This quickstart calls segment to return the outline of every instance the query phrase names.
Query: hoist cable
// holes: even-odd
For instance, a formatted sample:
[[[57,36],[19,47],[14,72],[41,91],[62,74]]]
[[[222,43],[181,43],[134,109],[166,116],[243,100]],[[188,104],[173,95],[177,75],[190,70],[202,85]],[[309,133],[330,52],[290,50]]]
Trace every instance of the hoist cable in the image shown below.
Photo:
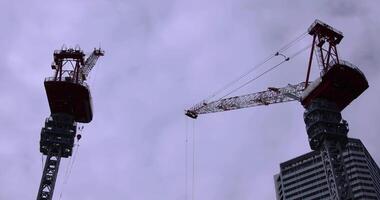
[[[189,118],[185,117],[186,124],[185,141],[185,200],[188,200],[188,119]]]
[[[195,138],[195,120],[191,120],[193,121],[193,131],[192,135],[194,136],[192,136],[193,142],[192,140],[193,144],[192,159],[193,160],[192,165],[192,200],[196,199],[195,198],[194,195],[195,197],[195,146],[196,148],[195,141],[196,141]]]

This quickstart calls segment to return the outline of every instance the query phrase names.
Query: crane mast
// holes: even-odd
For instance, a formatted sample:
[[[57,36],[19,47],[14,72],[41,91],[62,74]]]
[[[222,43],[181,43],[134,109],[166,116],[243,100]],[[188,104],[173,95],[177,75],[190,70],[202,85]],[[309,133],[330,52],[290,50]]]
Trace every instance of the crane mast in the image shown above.
[[[93,53],[85,61],[85,55],[82,50],[69,48],[55,51],[53,55],[54,57],[52,68],[55,72],[53,77],[49,77],[45,79],[44,84],[48,100],[51,113],[49,117],[45,120],[45,126],[41,129],[40,150],[42,154],[47,156],[44,167],[37,197],[37,200],[52,200],[57,176],[61,159],[70,157],[72,154],[77,128],[77,123],[89,123],[92,119],[92,102],[89,88],[85,81],[88,74],[95,64],[99,56],[103,56],[105,52],[100,49],[95,49]]]
[[[347,122],[341,118],[341,111],[365,91],[368,87],[368,83],[363,73],[355,66],[346,61],[339,59],[336,45],[338,45],[343,37],[343,33],[318,20],[316,20],[308,29],[309,34],[313,36],[313,47],[310,53],[310,57],[306,80],[309,79],[310,70],[314,49],[316,48],[318,62],[321,69],[321,76],[308,86],[302,94],[301,103],[305,108],[304,119],[311,149],[321,152],[322,160],[327,182],[329,187],[330,198],[334,200],[350,200],[354,198],[348,172],[344,162],[343,152],[345,151],[348,139],[347,135],[349,130]]]
[[[295,85],[291,85],[281,88],[270,88],[266,91],[234,97],[226,98],[211,102],[202,102],[185,111],[186,115],[195,119],[200,114],[212,113],[263,105],[299,100],[305,109],[304,116],[309,143],[311,149],[320,152],[326,177],[326,181],[329,186],[330,198],[334,200],[350,200],[354,198],[350,184],[347,170],[344,164],[343,152],[346,148],[347,143],[348,123],[342,118],[341,111],[368,88],[368,83],[365,76],[357,67],[350,63],[339,59],[337,49],[337,45],[342,41],[343,33],[326,24],[317,20],[309,27],[308,32],[313,38],[306,76],[306,81]],[[309,82],[312,63],[314,53],[316,53],[319,67],[321,71],[320,76],[314,82]]]

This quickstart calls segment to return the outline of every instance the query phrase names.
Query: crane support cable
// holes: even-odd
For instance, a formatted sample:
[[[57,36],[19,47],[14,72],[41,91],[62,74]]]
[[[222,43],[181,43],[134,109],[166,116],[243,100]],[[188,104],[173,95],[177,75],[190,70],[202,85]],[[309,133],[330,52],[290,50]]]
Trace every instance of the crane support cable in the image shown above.
[[[284,60],[270,68],[265,71],[252,79],[246,82],[242,85],[235,89],[229,92],[225,95],[220,98],[219,100],[224,98],[237,91],[249,84],[258,79],[264,75],[275,69],[284,63],[295,57],[304,51],[311,47],[311,45],[309,45],[305,47],[298,51],[292,55],[288,57],[284,58]]]
[[[224,86],[215,92],[210,96],[203,101],[207,101],[206,102],[213,98],[242,79],[254,71],[258,69],[263,65],[269,61],[273,58],[279,55],[284,55],[279,53],[287,50],[301,40],[307,35],[307,32],[305,32],[298,36],[297,37],[274,53],[270,55],[265,59],[261,62],[255,65],[247,71],[237,78],[228,83]]]
[[[274,66],[255,77],[244,84],[225,95],[218,100],[213,101],[209,102],[203,101],[193,106],[189,109],[185,110],[185,114],[190,117],[195,119],[200,114],[229,110],[260,105],[267,105],[267,103],[260,100],[261,98],[257,99],[257,94],[260,98],[262,92],[246,95],[248,97],[243,98],[237,97],[231,97],[227,99],[223,98],[242,88],[252,82],[256,80],[262,76],[278,67],[285,62],[297,56],[312,46],[313,45],[308,45],[303,48],[290,56],[291,57],[286,57],[283,61]],[[299,92],[304,90],[304,83],[293,86],[297,89],[292,89],[288,91],[288,88],[283,88],[285,89],[284,94],[286,93]],[[223,108],[225,103],[221,101],[233,101],[231,102],[239,101],[241,103],[233,103],[235,105],[228,109]],[[273,102],[281,102],[285,101],[281,98],[285,98],[282,94],[280,98]],[[272,91],[267,94],[264,92],[266,96],[267,95],[271,96],[275,95]],[[290,100],[294,100],[294,98],[287,98],[286,101]],[[243,103],[239,100],[243,101],[244,106],[239,104]],[[253,102],[250,101],[253,100]],[[221,105],[218,104],[221,103]]]
[[[282,47],[282,48],[278,50],[278,52],[282,52],[285,51],[296,44],[298,42],[307,36],[308,31],[306,31],[300,35],[290,42]]]
[[[196,119],[199,114],[211,113],[216,112],[238,109],[261,105],[267,105],[275,103],[291,101],[298,100],[305,87],[305,83],[303,82],[296,85],[289,85],[285,87],[281,88],[269,88],[265,91],[239,96],[226,98],[222,97],[221,99],[210,102],[202,102],[197,104],[193,106],[189,109],[185,110],[185,114],[191,118]],[[243,85],[226,95],[226,96],[234,92],[257,79],[265,74],[278,67],[283,63],[295,57],[306,50],[312,46],[308,45],[285,59],[280,63],[267,70],[261,74],[247,82]]]
[[[225,90],[230,87],[234,84],[241,80],[241,79],[245,77],[254,71],[259,68],[270,60],[277,55],[273,54],[269,56],[264,60],[250,69],[246,72],[237,78],[233,80],[215,92],[210,96],[207,99],[206,97],[206,101],[207,101],[213,98]]]

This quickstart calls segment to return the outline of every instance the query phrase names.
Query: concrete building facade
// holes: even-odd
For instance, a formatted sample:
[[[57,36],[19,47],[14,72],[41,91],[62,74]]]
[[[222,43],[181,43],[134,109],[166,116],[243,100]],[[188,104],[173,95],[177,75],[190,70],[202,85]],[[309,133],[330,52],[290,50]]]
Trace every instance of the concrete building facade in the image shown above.
[[[316,151],[310,152],[280,164],[280,172],[274,176],[275,187],[277,200],[294,200],[309,199],[313,200],[326,199],[330,199],[330,194],[321,155]],[[352,189],[355,200],[368,199],[380,199],[380,169],[363,144],[359,139],[350,138],[347,145],[347,148],[343,155],[344,159],[345,167],[348,173],[350,185]]]

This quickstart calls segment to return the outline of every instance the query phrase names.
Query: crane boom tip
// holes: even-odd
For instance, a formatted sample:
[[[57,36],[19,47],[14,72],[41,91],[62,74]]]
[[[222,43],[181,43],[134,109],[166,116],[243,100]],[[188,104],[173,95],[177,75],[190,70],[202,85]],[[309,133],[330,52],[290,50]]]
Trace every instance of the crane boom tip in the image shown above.
[[[94,52],[93,50],[94,55],[99,56],[104,56],[105,51],[100,48],[94,48]]]
[[[191,118],[196,119],[198,116],[198,114],[193,111],[189,110],[185,110],[185,115]]]

